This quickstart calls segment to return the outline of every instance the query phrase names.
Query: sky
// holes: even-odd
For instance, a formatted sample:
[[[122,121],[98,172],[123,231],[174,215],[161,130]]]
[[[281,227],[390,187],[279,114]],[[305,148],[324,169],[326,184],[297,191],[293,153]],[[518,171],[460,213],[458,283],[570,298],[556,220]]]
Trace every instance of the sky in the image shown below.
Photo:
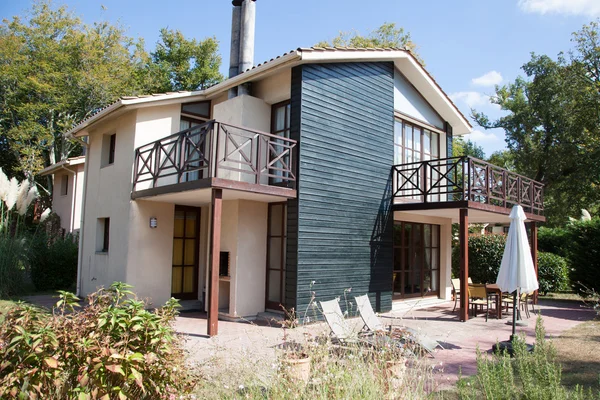
[[[494,85],[508,84],[524,72],[519,68],[530,59],[531,52],[557,57],[557,53],[571,49],[571,34],[600,16],[600,0],[371,0],[367,2],[356,0],[257,0],[255,50],[255,65],[296,48],[311,46],[322,40],[330,40],[340,32],[356,31],[365,35],[387,22],[392,22],[409,32],[428,70],[465,115],[469,118],[471,108],[484,112],[493,119],[503,115],[499,108],[489,102],[489,96],[494,94]],[[55,5],[65,5],[87,23],[106,20],[126,26],[128,36],[144,38],[148,50],[153,50],[161,28],[179,29],[186,37],[200,39],[213,36],[219,40],[223,61],[221,72],[226,76],[228,71],[231,16],[231,0],[173,0],[168,2],[155,0],[54,0]],[[504,132],[500,129],[486,131],[474,124],[473,133],[467,137],[484,148],[486,156],[505,147]],[[31,0],[0,0],[0,18],[8,19],[16,15],[24,16],[32,4]]]

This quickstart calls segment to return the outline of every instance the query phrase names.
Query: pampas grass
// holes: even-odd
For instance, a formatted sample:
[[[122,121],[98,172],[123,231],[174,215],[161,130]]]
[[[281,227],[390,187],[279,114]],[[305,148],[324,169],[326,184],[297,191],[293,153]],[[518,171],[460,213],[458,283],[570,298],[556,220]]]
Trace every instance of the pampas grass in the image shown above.
[[[20,189],[20,185],[17,179],[13,177],[8,184],[8,188],[5,203],[7,211],[11,211],[17,202],[18,196]]]
[[[22,195],[20,194],[19,200],[17,202],[17,210],[19,215],[22,216],[26,213],[27,209],[38,196],[38,191],[36,186],[32,185],[26,193]],[[21,184],[26,187],[25,182]],[[23,198],[20,197],[23,196]]]

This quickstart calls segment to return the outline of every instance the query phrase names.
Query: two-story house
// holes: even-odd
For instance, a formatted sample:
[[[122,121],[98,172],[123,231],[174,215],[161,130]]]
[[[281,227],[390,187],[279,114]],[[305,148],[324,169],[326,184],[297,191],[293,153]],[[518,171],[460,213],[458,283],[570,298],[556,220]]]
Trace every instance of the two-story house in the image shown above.
[[[208,312],[209,335],[217,334],[217,318],[253,317],[267,309],[295,308],[301,317],[314,295],[323,300],[343,295],[345,289],[368,294],[378,311],[390,311],[396,303],[416,298],[450,299],[452,223],[461,223],[461,277],[465,286],[468,274],[467,223],[507,223],[511,205],[522,204],[535,233],[535,221],[544,221],[541,184],[473,158],[452,158],[452,137],[470,133],[470,124],[421,64],[406,49],[300,48],[246,70],[206,90],[122,98],[75,126],[68,134],[88,137],[78,280],[79,294],[85,295],[116,280],[134,284],[136,292],[158,305],[172,297],[199,301]],[[463,298],[460,319],[467,320],[467,301]]]

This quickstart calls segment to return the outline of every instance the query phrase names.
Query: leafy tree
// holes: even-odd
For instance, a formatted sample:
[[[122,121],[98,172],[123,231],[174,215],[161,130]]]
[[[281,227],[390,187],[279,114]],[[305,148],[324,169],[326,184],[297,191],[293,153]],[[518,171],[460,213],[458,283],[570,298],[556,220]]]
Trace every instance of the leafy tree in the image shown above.
[[[484,160],[485,156],[484,151],[482,147],[473,142],[469,139],[465,141],[462,137],[458,136],[453,138],[453,157],[469,156]]]
[[[199,90],[215,84],[221,81],[224,77],[218,72],[221,64],[221,58],[218,54],[218,42],[214,36],[200,41],[195,39],[187,40],[179,30],[170,30],[163,28],[160,32],[160,39],[147,65],[147,73],[156,85],[151,89],[156,92],[184,90]]]
[[[500,151],[497,151],[492,154],[487,161],[494,165],[504,168],[510,171],[515,170],[514,163],[514,158],[512,152],[508,150],[504,150]]]
[[[545,184],[545,212],[551,225],[564,223],[569,215],[577,213],[582,207],[596,213],[600,202],[600,108],[600,43],[599,22],[593,22],[573,34],[574,48],[567,57],[561,53],[555,61],[548,56],[532,54],[531,59],[522,68],[526,76],[517,78],[513,83],[497,88],[491,102],[500,105],[508,114],[492,122],[484,113],[473,112],[473,116],[476,122],[485,128],[503,128],[506,132],[506,139],[516,171]]]
[[[417,46],[411,39],[410,33],[404,31],[402,27],[396,28],[396,23],[384,23],[377,29],[364,36],[357,31],[347,32],[340,31],[338,35],[330,41],[321,41],[315,45],[319,47],[345,47],[368,48],[406,48],[411,51],[414,56],[424,65],[423,61],[417,53]]]

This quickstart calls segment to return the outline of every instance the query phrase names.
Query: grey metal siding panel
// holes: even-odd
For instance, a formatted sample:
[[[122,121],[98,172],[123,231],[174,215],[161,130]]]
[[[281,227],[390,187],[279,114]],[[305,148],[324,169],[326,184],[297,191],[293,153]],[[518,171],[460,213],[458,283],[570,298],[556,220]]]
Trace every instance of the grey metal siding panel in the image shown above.
[[[317,301],[344,296],[345,289],[353,288],[348,296],[369,293],[376,308],[381,311],[391,310],[392,262],[393,245],[392,240],[393,219],[390,208],[391,186],[390,172],[393,161],[393,110],[393,63],[336,63],[332,64],[313,64],[296,67],[292,73],[292,137],[299,140],[299,176],[296,209],[288,208],[288,247],[294,254],[288,253],[288,270],[294,274],[286,280],[286,288],[291,300],[294,285],[296,297],[294,304],[300,317],[306,309],[314,292]],[[291,226],[296,230],[297,237],[292,238]]]

